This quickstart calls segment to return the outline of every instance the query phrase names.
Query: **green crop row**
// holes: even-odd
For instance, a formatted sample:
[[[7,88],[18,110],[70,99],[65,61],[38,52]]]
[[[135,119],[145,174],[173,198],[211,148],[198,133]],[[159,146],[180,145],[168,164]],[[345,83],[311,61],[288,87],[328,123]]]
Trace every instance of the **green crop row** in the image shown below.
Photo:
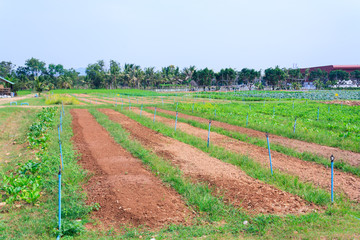
[[[185,113],[205,118],[217,120],[240,126],[287,137],[339,148],[356,152],[360,152],[360,128],[358,124],[360,120],[359,116],[360,112],[360,108],[346,106],[331,106],[329,112],[329,106],[320,103],[310,102],[307,105],[306,102],[294,104],[294,108],[292,103],[271,103],[267,102],[263,103],[241,104],[233,102],[226,104],[218,104],[206,102],[202,103],[181,103],[162,107],[171,110],[178,110]],[[296,120],[296,130],[294,134],[295,118]],[[317,119],[318,107],[319,109],[319,120]]]
[[[41,190],[42,190],[43,180],[39,172],[41,165],[43,153],[47,149],[49,136],[48,133],[48,129],[53,127],[53,123],[55,115],[56,108],[44,108],[37,116],[37,121],[32,124],[29,128],[28,137],[28,143],[30,148],[37,150],[36,155],[37,160],[30,160],[20,166],[17,170],[9,173],[8,175],[4,174],[2,175],[1,194],[1,198],[9,204],[13,203],[16,201],[24,201],[28,203],[35,203],[39,199]]]

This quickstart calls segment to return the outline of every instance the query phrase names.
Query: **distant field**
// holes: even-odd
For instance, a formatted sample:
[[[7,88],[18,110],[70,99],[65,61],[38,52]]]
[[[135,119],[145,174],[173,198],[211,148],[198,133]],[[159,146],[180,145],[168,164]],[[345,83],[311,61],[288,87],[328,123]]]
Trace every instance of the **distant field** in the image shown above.
[[[338,91],[286,92],[280,91],[163,93],[138,90],[56,90],[42,93],[39,98],[31,97],[19,100],[17,106],[9,106],[9,102],[0,107],[0,224],[0,236],[4,239],[50,239],[59,236],[69,239],[208,239],[291,239],[355,239],[359,238],[360,200],[360,106],[353,104],[360,91]],[[61,230],[58,229],[58,176],[61,169]],[[335,157],[333,203],[331,199],[331,155]],[[26,102],[29,106],[19,106]]]

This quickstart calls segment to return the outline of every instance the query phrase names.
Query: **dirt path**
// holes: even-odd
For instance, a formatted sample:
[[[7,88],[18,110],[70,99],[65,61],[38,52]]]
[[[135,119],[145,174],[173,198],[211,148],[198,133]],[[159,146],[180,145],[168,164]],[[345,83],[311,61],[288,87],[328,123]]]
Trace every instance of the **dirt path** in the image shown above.
[[[335,100],[331,101],[326,101],[321,103],[330,104],[341,104],[351,106],[360,106],[360,101],[356,100],[351,100],[353,101],[347,100]]]
[[[125,150],[113,140],[109,134],[94,118],[86,109],[71,109],[71,113],[73,117],[73,121],[72,125],[74,132],[73,140],[79,151],[82,155],[81,162],[82,166],[95,174],[85,187],[88,197],[88,203],[99,203],[101,207],[98,211],[94,212],[95,217],[101,220],[105,227],[109,229],[109,225],[115,226],[124,223],[137,226],[144,225],[154,228],[173,223],[178,224],[186,224],[186,220],[191,214],[180,197],[174,190],[164,186],[162,182],[145,169],[141,162]]]
[[[30,95],[21,96],[21,97],[5,98],[0,98],[0,104],[4,104],[9,103],[15,101],[17,101],[25,99],[34,97],[35,94],[28,94]]]
[[[297,176],[303,181],[307,182],[311,182],[330,191],[331,187],[331,171],[323,165],[305,161],[292,157],[283,154],[275,151],[271,151],[272,161],[273,168],[292,175]],[[219,134],[215,132],[211,132],[210,137],[211,143],[225,148],[231,151],[246,155],[267,167],[269,167],[269,163],[268,150],[264,148],[260,147],[234,139],[224,135]],[[334,182],[335,190],[344,192],[349,198],[356,201],[360,201],[360,178],[348,173],[334,170],[335,180]],[[178,122],[177,125],[177,129],[205,140],[207,140],[208,135],[208,131],[200,128],[194,127],[186,123]],[[156,120],[170,126],[174,126],[174,120],[172,119],[156,116]],[[153,114],[148,113],[143,111],[142,115],[153,118]],[[133,111],[140,113],[139,109],[133,108]]]
[[[341,159],[353,166],[360,166],[360,153],[357,153],[336,148],[298,140],[292,139],[271,134],[268,135],[271,140],[271,142],[282,145],[286,147],[292,148],[300,152],[309,152],[328,158],[333,154],[337,160]],[[248,136],[266,140],[265,133],[260,131],[255,130],[241,127],[217,121],[212,121],[212,126],[219,127],[231,131],[233,131],[248,135]],[[202,123],[206,123],[210,120],[199,117],[179,113],[177,117],[181,118],[194,120]],[[158,112],[162,112],[167,114],[175,116],[177,114],[173,111],[156,108]]]
[[[90,104],[94,104],[99,105],[103,103],[101,102],[99,102],[97,101],[84,98],[77,98],[78,100],[89,103]]]
[[[215,158],[209,156],[205,153],[191,146],[160,134],[148,128],[120,113],[110,109],[100,109],[100,111],[108,115],[110,119],[121,124],[122,127],[131,133],[131,135],[152,151],[177,165],[186,175],[191,177],[195,180],[208,182],[210,186],[215,187],[218,193],[224,193],[225,199],[233,204],[250,212],[255,212],[275,214],[289,214],[287,213],[297,214],[311,211],[315,207],[307,205],[309,204],[300,198],[257,180],[250,177],[238,168],[233,165],[225,163]]]

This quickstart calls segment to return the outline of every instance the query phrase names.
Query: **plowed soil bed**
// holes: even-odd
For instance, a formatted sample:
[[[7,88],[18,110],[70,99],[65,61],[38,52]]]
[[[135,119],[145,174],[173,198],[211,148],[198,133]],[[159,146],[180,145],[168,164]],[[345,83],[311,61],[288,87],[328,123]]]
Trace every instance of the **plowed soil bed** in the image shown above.
[[[310,162],[303,161],[294,157],[290,157],[275,151],[271,151],[273,168],[277,169],[295,176],[299,176],[300,179],[306,182],[311,182],[330,191],[331,185],[330,179],[331,177],[331,170],[322,165]],[[234,152],[238,152],[243,155],[246,155],[258,162],[262,163],[265,167],[269,167],[268,150],[264,148],[240,141],[234,139],[214,132],[210,133],[211,144],[218,145]],[[334,175],[335,180],[334,182],[335,190],[343,192],[351,199],[356,201],[360,201],[360,179],[354,175],[335,170]],[[208,130],[201,129],[178,121],[177,126],[178,129],[187,133],[198,137],[204,140],[207,140],[208,134]],[[174,120],[158,116],[156,116],[156,120],[170,126],[174,126]],[[142,115],[152,118],[153,114],[143,112]],[[133,111],[139,112],[139,110],[133,107]]]
[[[225,163],[215,158],[209,156],[203,152],[191,146],[160,134],[148,128],[120,113],[109,109],[100,109],[100,111],[108,115],[111,120],[117,122],[135,138],[152,151],[170,161],[181,169],[183,173],[196,181],[206,182],[220,193],[224,193],[225,199],[235,205],[251,212],[278,214],[296,214],[308,212],[316,208],[299,197],[280,190],[250,177],[233,165]]]
[[[285,137],[269,134],[269,138],[270,138],[272,142],[291,148],[295,149],[300,152],[309,152],[328,158],[333,154],[337,160],[341,159],[353,166],[360,166],[360,153],[357,153],[336,148],[298,140],[294,139],[290,139]],[[248,136],[266,140],[265,133],[260,131],[233,125],[217,121],[212,121],[212,126],[222,128],[231,131],[233,131],[248,135]],[[203,118],[180,113],[178,113],[178,117],[181,118],[194,120],[203,123],[208,123],[209,120]],[[162,112],[167,114],[175,116],[177,114],[173,111],[156,108],[158,112]]]
[[[323,102],[321,103],[330,104],[342,104],[350,106],[360,106],[360,101],[353,101],[345,100],[343,101],[339,100],[335,100],[333,101],[329,101]]]
[[[93,217],[100,220],[105,228],[127,224],[135,226],[141,225],[145,225],[151,228],[157,228],[171,223],[180,224],[187,224],[192,215],[191,212],[185,205],[178,194],[172,189],[167,187],[158,179],[145,169],[141,162],[125,150],[113,140],[109,134],[94,118],[86,109],[72,109],[71,112],[73,119],[72,125],[74,133],[73,142],[82,156],[80,162],[83,167],[94,173],[88,183],[84,186],[88,196],[88,203],[99,203],[101,207],[99,210],[93,213]]]

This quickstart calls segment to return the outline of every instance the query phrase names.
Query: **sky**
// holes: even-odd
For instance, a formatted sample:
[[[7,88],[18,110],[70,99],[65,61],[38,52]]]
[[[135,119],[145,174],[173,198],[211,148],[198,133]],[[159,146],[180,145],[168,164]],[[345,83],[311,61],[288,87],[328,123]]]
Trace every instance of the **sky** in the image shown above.
[[[289,68],[297,64],[298,68],[333,64],[337,65],[360,64],[360,49],[359,45],[360,33],[360,0],[296,0],[159,0],[0,0],[0,61],[10,61],[19,66],[23,66],[27,58],[35,57],[47,63],[62,64],[67,68],[80,68],[101,59],[108,63],[111,58],[121,63],[134,63],[143,67],[155,67],[159,69],[164,66],[173,65],[183,68],[194,64],[198,69],[208,67],[217,71],[222,68],[231,67],[239,70],[245,67],[259,70],[277,66]]]

